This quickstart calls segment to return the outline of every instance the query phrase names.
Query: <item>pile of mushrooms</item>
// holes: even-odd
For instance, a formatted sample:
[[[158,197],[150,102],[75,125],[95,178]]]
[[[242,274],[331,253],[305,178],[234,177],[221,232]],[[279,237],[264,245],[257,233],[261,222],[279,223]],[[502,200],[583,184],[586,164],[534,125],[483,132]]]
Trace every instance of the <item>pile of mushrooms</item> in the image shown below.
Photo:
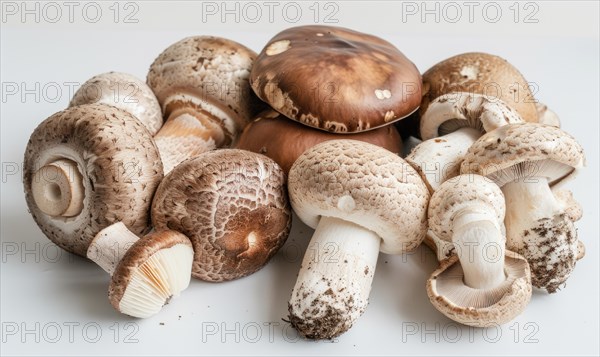
[[[68,108],[50,116],[35,129],[26,147],[23,178],[26,202],[35,222],[49,239],[69,252],[89,258],[111,275],[108,298],[117,311],[136,317],[151,317],[189,286],[191,277],[212,283],[245,277],[263,268],[287,240],[292,222],[292,209],[301,221],[315,229],[289,299],[287,321],[307,339],[331,339],[349,330],[367,308],[379,253],[400,254],[412,251],[423,242],[435,252],[440,264],[425,284],[432,305],[450,319],[479,328],[512,320],[528,306],[534,287],[552,293],[561,289],[586,251],[575,226],[583,211],[563,184],[574,177],[586,163],[582,148],[573,137],[561,130],[559,116],[534,98],[523,75],[502,57],[484,53],[464,53],[439,62],[423,74],[396,46],[378,37],[343,28],[327,26],[301,26],[284,30],[268,41],[259,54],[232,40],[207,36],[188,37],[169,46],[151,63],[146,82],[126,73],[112,72],[92,76],[74,95]],[[335,245],[336,260],[319,260],[319,251]]]

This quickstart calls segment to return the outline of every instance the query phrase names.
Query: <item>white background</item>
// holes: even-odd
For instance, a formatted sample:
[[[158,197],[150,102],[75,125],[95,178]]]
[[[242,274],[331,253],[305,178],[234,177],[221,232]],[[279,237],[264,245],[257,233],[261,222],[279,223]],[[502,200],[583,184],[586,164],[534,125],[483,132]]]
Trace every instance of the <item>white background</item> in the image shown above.
[[[224,16],[221,3],[166,2],[94,3],[29,3],[33,13],[27,14],[20,1],[2,3],[1,64],[2,89],[1,132],[2,189],[1,194],[1,310],[3,355],[310,355],[598,355],[599,315],[598,235],[599,49],[599,2],[535,2],[455,3],[332,2],[315,6],[313,2],[283,3],[227,3],[234,12]],[[157,316],[142,321],[117,314],[107,300],[108,276],[98,266],[60,251],[44,237],[27,212],[22,191],[20,164],[30,132],[45,118],[69,105],[70,82],[80,84],[93,75],[111,70],[126,71],[144,79],[150,63],[168,45],[190,35],[216,35],[231,38],[258,51],[276,32],[291,26],[325,21],[325,16],[336,10],[329,20],[337,20],[335,24],[378,35],[394,43],[423,71],[444,58],[466,51],[484,51],[500,55],[514,64],[537,89],[536,96],[560,115],[564,130],[576,136],[586,151],[588,167],[569,187],[584,207],[584,218],[578,223],[579,235],[588,249],[585,259],[579,262],[565,289],[552,296],[536,290],[526,311],[510,324],[486,330],[461,327],[434,310],[425,293],[425,282],[437,263],[426,247],[406,256],[380,256],[371,296],[371,303],[365,314],[349,332],[332,342],[308,342],[300,339],[282,318],[286,316],[288,299],[306,246],[312,231],[295,218],[291,238],[268,266],[250,277],[218,285],[196,281]]]

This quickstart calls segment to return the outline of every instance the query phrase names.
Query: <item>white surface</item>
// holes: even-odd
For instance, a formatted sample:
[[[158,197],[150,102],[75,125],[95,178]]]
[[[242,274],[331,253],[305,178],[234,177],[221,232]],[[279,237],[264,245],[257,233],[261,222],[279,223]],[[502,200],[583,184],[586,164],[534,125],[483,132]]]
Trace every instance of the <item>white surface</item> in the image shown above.
[[[258,51],[270,37],[290,24],[275,10],[272,24],[265,12],[257,23],[250,23],[248,16],[228,17],[224,23],[214,15],[203,22],[201,4],[164,2],[138,2],[137,24],[114,23],[109,3],[102,3],[103,15],[95,25],[82,20],[81,9],[85,4],[76,2],[73,23],[68,22],[68,8],[57,23],[47,22],[55,13],[42,14],[39,23],[29,14],[25,22],[2,4],[1,59],[2,95],[1,124],[2,195],[1,238],[2,249],[1,286],[2,355],[12,355],[332,355],[598,355],[599,316],[598,175],[599,62],[598,3],[536,2],[538,23],[525,23],[522,3],[519,23],[513,23],[512,2],[498,3],[504,11],[497,23],[486,22],[478,9],[471,24],[462,2],[463,17],[455,24],[441,12],[439,22],[430,14],[423,23],[419,15],[408,16],[403,5],[390,2],[336,2],[338,24],[379,35],[395,44],[423,70],[443,58],[465,51],[486,51],[504,56],[540,89],[535,95],[560,115],[564,129],[579,139],[587,154],[588,167],[569,187],[584,207],[584,217],[578,224],[580,236],[587,246],[587,255],[577,266],[565,289],[552,296],[536,291],[526,311],[510,324],[486,330],[458,326],[435,310],[426,298],[425,281],[437,264],[426,247],[409,256],[380,256],[372,290],[370,306],[352,330],[333,342],[305,342],[282,319],[287,313],[287,303],[311,230],[296,219],[288,242],[267,267],[250,277],[218,285],[193,280],[190,288],[155,317],[141,321],[116,314],[107,300],[108,275],[98,266],[60,251],[43,236],[27,212],[22,191],[19,167],[30,132],[45,118],[68,105],[70,82],[82,83],[95,74],[110,70],[126,71],[144,79],[149,64],[167,45],[189,35],[210,34],[232,38]],[[299,24],[312,22],[311,2],[296,3],[304,10]],[[479,10],[486,5],[477,2]]]

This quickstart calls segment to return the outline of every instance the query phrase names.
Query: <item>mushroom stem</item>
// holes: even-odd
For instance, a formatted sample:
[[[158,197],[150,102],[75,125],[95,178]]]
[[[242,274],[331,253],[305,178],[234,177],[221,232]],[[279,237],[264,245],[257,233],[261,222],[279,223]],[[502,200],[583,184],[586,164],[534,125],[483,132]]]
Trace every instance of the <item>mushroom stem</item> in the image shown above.
[[[453,177],[459,175],[462,158],[473,143],[481,136],[481,132],[476,129],[468,127],[464,127],[441,137],[426,140],[416,146],[406,159],[420,174],[423,178],[430,191],[434,191],[438,188],[440,184]]]
[[[453,233],[452,240],[457,252],[464,275],[464,283],[468,286],[475,289],[488,289],[500,285],[506,278],[504,270],[505,243],[500,228],[496,222],[495,213],[478,209],[468,208],[460,211],[455,215],[453,223]]]
[[[67,159],[60,159],[49,163],[40,168],[33,176],[31,184],[33,198],[38,208],[44,213],[51,216],[73,217],[77,215],[82,211],[85,192],[82,180],[82,176],[75,162]]]
[[[321,217],[304,258],[289,304],[290,322],[303,336],[313,339],[328,339],[333,338],[348,330],[354,322],[366,309],[376,266],[381,239],[378,235],[358,225],[338,218]]]
[[[502,188],[506,201],[506,211],[505,224],[507,232],[507,247],[524,256],[528,261],[532,270],[532,284],[539,288],[546,288],[549,292],[553,292],[567,279],[574,267],[578,254],[578,244],[577,233],[570,215],[565,212],[565,206],[557,200],[549,186],[548,181],[545,177],[525,177],[505,184]]]
[[[129,230],[122,222],[118,222],[107,227],[100,231],[95,237],[91,243],[87,251],[87,257],[101,267],[112,276],[117,266],[129,249],[139,238]]]

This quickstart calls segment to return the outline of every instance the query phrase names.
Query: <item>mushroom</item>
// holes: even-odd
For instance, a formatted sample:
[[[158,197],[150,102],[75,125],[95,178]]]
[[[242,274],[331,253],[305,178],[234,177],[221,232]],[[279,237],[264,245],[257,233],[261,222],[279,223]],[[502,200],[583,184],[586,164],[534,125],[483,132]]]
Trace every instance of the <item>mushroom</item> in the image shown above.
[[[432,196],[428,207],[429,227],[440,240],[451,241],[456,250],[456,254],[442,261],[439,268],[432,274],[427,284],[427,290],[431,303],[442,313],[453,320],[470,326],[483,327],[508,322],[522,312],[529,301],[532,293],[530,270],[526,260],[521,256],[505,250],[505,241],[503,221],[505,214],[505,204],[502,192],[496,185],[482,176],[474,175],[460,175],[442,184]]]
[[[517,69],[504,59],[491,54],[474,52],[461,54],[451,57],[436,64],[423,74],[423,97],[420,109],[421,117],[428,109],[429,103],[442,95],[454,92],[464,92],[483,95],[501,100],[517,112],[522,119],[528,122],[538,122],[538,117],[534,97],[530,90],[528,82]]]
[[[420,121],[420,130],[423,141],[413,149],[406,159],[420,174],[431,192],[435,191],[444,181],[460,174],[460,162],[470,146],[484,133],[506,124],[522,122],[520,115],[500,100],[483,95],[463,92],[453,92],[438,97],[430,102]]]
[[[252,92],[248,79],[256,53],[241,44],[224,38],[205,36],[195,36],[186,38],[170,46],[161,53],[150,66],[147,81],[160,102],[166,121],[162,129],[156,134],[155,139],[163,161],[165,174],[169,172],[178,164],[184,160],[210,150],[231,145],[250,119],[265,106]]]
[[[115,222],[123,222],[134,234],[142,234],[149,229],[149,211],[153,194],[163,176],[159,154],[150,134],[140,121],[121,109],[103,104],[91,104],[72,107],[53,115],[40,124],[31,135],[25,152],[23,181],[27,205],[35,221],[46,236],[63,249],[85,257],[89,244],[99,231]]]
[[[203,154],[183,162],[164,178],[156,192],[152,207],[152,219],[156,229],[174,229],[189,237],[194,247],[195,255],[192,271],[193,277],[203,280],[217,282],[240,278],[253,273],[263,267],[286,241],[291,225],[291,214],[285,186],[285,175],[282,170],[274,161],[263,155],[236,149],[222,149]]]
[[[247,150],[263,154],[269,157],[279,164],[287,175],[293,163],[305,150],[319,143],[329,140],[339,139],[340,135],[315,129],[290,120],[274,110],[267,110],[259,115],[246,127],[240,136],[236,146],[239,149]],[[345,135],[344,138],[368,142],[382,147],[396,154],[400,153],[402,149],[402,141],[396,129],[392,126],[387,126],[370,131]]]
[[[381,38],[339,27],[325,26],[301,26],[284,30],[271,39],[259,55],[251,71],[250,82],[256,94],[273,108],[287,117],[314,128],[337,133],[351,133],[365,131],[390,124],[408,116],[418,108],[421,100],[421,76],[416,66],[394,46]]]
[[[505,222],[507,233],[507,248],[525,256],[531,267],[533,286],[545,289],[551,293],[556,291],[567,279],[574,268],[578,252],[577,231],[574,226],[570,207],[557,200],[552,188],[557,188],[568,179],[572,178],[585,164],[583,149],[573,137],[556,127],[535,123],[523,123],[504,126],[488,133],[480,138],[468,151],[461,166],[461,173],[473,173],[486,176],[502,188],[506,201],[507,212]]]
[[[109,289],[109,300],[117,311],[131,316],[143,318],[149,317],[159,312],[163,306],[169,303],[172,297],[177,296],[190,285],[190,274],[194,252],[189,239],[182,234],[171,230],[155,231],[141,238],[132,233],[121,221],[106,227],[97,234],[88,248],[87,257],[105,270],[112,277]]]
[[[96,103],[101,103],[117,107],[128,112],[141,121],[148,130],[151,135],[155,135],[163,124],[163,120],[160,106],[154,94],[148,85],[136,77],[127,73],[113,72],[106,72],[93,77],[84,83],[73,96],[69,106],[73,106]]]
[[[560,128],[561,126],[560,119],[557,114],[548,108],[545,104],[536,101],[536,108],[538,116],[538,122],[544,124],[554,126]]]
[[[398,254],[412,250],[420,244],[426,232],[427,221],[426,212],[429,196],[428,190],[414,169],[398,156],[378,146],[354,140],[331,140],[316,145],[304,152],[293,165],[289,173],[288,186],[292,207],[300,219],[315,230],[305,256],[289,302],[289,319],[292,325],[302,336],[312,339],[331,339],[347,331],[366,309],[379,251],[389,254]],[[328,254],[314,255],[320,251],[329,251]]]

